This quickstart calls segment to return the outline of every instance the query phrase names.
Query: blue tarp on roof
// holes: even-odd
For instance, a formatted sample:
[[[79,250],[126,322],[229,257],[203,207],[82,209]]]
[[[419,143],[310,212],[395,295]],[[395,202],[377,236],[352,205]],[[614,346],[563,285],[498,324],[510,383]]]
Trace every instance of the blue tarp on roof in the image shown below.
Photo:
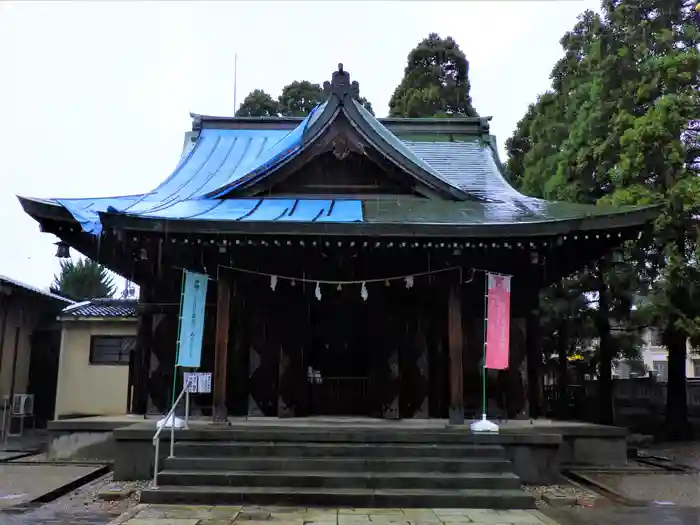
[[[274,129],[227,129],[205,128],[200,131],[194,144],[184,149],[181,159],[172,174],[152,191],[138,195],[89,199],[53,199],[47,202],[64,207],[87,233],[98,235],[103,231],[99,213],[124,213],[132,216],[166,220],[195,219],[206,221],[281,221],[364,222],[363,208],[361,200],[300,199],[246,198],[225,199],[227,195],[245,183],[252,184],[263,178],[273,169],[303,148],[305,132],[327,108],[325,102],[318,106],[293,131]],[[397,153],[414,165],[455,188],[469,192],[499,169],[494,165],[490,148],[479,142],[441,143],[400,140],[359,104],[353,101],[360,117],[366,121],[375,133]],[[469,154],[462,163],[455,149]],[[475,168],[483,165],[487,173],[475,173]],[[518,197],[524,197],[510,188]],[[475,162],[475,157],[484,162]]]
[[[301,148],[304,132],[308,122],[315,114],[316,110],[292,131],[282,130],[203,129],[193,147],[169,177],[152,191],[136,196],[87,199],[53,199],[56,203],[67,209],[86,232],[96,235],[101,233],[102,228],[99,216],[100,212],[115,212],[143,216],[175,219],[200,216],[204,220],[207,212],[219,207],[222,201],[214,200],[233,190],[239,183],[264,173],[282,162]],[[225,218],[220,209],[217,214],[221,220],[238,220]],[[232,210],[235,217],[239,206],[234,204]],[[214,192],[213,198],[206,197]]]

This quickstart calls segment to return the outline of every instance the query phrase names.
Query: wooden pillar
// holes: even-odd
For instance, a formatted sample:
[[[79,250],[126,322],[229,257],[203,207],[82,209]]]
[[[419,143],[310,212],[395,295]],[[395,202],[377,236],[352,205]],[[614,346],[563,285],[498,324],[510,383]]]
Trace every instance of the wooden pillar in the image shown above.
[[[527,310],[526,319],[526,344],[528,403],[529,417],[535,419],[543,415],[542,377],[541,371],[542,357],[539,310],[537,308],[532,308]]]
[[[132,403],[132,413],[146,415],[148,407],[149,386],[153,333],[153,314],[149,304],[152,300],[153,295],[148,286],[144,285],[141,289],[139,298],[140,308],[138,309],[137,336],[134,364],[134,385]]]
[[[463,340],[461,298],[461,292],[460,285],[456,284],[451,287],[449,291],[448,304],[448,335],[449,357],[450,397],[449,420],[450,424],[464,424],[463,369]]]
[[[231,299],[230,284],[221,277],[217,282],[217,301],[215,351],[213,379],[213,423],[226,423],[228,414],[227,404],[227,384],[228,350],[230,319],[230,305]]]

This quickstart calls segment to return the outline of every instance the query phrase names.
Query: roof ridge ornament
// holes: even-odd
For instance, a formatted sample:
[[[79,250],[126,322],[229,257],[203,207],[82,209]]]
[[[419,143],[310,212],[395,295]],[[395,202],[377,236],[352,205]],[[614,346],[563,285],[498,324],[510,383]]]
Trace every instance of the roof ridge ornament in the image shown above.
[[[356,99],[359,99],[359,83],[356,81],[351,82],[349,73],[345,71],[342,63],[338,63],[338,70],[332,74],[332,78],[330,82],[327,81],[323,83],[324,94],[328,99],[334,94],[337,98],[341,106],[346,96]]]

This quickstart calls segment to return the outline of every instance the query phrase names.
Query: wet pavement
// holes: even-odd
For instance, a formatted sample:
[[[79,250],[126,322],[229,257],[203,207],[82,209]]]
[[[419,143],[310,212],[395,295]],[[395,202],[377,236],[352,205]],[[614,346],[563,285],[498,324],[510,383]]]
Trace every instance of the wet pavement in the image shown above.
[[[601,473],[587,473],[588,477],[627,499],[633,501],[650,503],[658,501],[672,503],[677,506],[700,507],[700,474],[657,473],[641,474]]]
[[[656,444],[643,451],[645,453],[665,457],[675,462],[700,470],[700,441],[695,441],[691,442],[685,442],[661,444]]]
[[[500,525],[548,525],[553,523],[537,511],[521,510],[456,509],[402,509],[398,508],[364,509],[360,508],[352,509],[239,506],[220,506],[214,507],[167,505],[141,505],[135,512],[116,522],[120,525],[371,525]]]
[[[106,525],[119,516],[119,512],[113,513],[97,512],[90,510],[58,510],[52,509],[48,506],[23,513],[11,513],[0,511],[0,524],[5,525]]]
[[[653,507],[622,507],[616,506],[603,509],[570,508],[566,509],[547,509],[541,510],[544,514],[553,519],[561,525],[700,525],[700,509],[692,507],[667,507],[663,506]]]
[[[112,484],[111,475],[107,475],[72,492],[47,504],[33,506],[28,508],[0,509],[0,525],[107,525],[134,505],[134,501],[130,499],[112,502],[98,500],[97,495],[103,488]]]
[[[6,451],[0,450],[0,462],[4,462],[19,458],[25,455],[26,454],[22,452],[10,451]]]
[[[90,466],[43,464],[38,463],[30,464],[10,463],[0,463],[0,510],[26,504],[72,483],[78,482],[83,478],[99,471],[103,467]]]

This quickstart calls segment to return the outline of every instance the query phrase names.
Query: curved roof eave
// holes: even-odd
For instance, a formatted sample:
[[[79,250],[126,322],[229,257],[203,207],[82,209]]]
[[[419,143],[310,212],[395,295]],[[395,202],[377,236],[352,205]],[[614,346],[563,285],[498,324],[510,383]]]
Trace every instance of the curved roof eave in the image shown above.
[[[278,235],[331,235],[350,236],[425,237],[464,238],[549,237],[575,233],[619,229],[640,228],[652,221],[659,213],[658,207],[645,207],[631,210],[606,213],[595,216],[571,217],[529,221],[461,222],[401,222],[385,221],[378,217],[374,218],[364,217],[362,221],[344,222],[294,222],[277,220],[265,221],[242,221],[179,219],[144,217],[106,212],[100,213],[102,222],[112,228],[141,231],[176,233]]]

